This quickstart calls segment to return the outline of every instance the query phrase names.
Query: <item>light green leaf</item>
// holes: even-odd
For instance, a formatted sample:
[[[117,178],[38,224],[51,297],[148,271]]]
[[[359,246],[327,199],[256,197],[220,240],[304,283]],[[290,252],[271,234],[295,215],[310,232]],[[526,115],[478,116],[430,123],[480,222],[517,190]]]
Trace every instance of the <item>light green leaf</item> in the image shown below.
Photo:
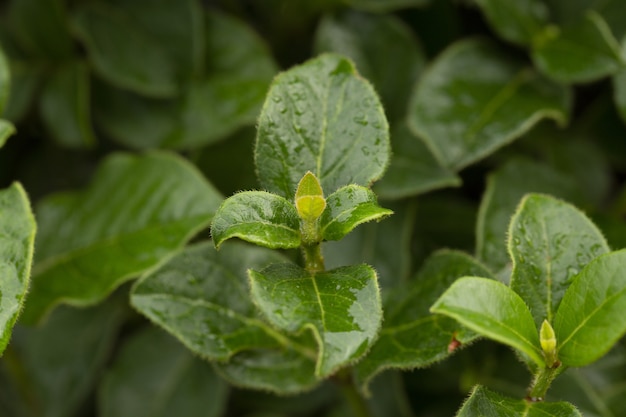
[[[194,235],[208,225],[222,197],[187,161],[171,154],[155,152],[141,156],[115,154],[105,160],[88,188],[81,192],[57,194],[49,197],[38,206],[37,215],[40,231],[36,245],[37,255],[29,297],[23,318],[32,323],[45,315],[53,306],[61,302],[84,306],[100,301],[122,283],[154,267],[169,257]]]
[[[132,335],[121,348],[112,366],[103,377],[100,387],[99,398],[99,417],[163,417],[176,415],[190,417],[217,417],[222,416],[226,406],[228,387],[214,372],[209,364],[195,357],[173,338],[154,327],[144,329]]]
[[[0,191],[0,357],[4,351],[9,341],[13,327],[23,306],[29,284],[33,254],[36,225],[27,195],[19,183],[15,183],[8,188]]]
[[[299,216],[293,204],[284,198],[277,195],[263,191],[246,191],[235,194],[224,201],[215,214],[211,227],[211,235],[217,248],[226,240],[235,237],[269,248],[296,248],[300,246]]]
[[[399,287],[386,304],[384,321],[379,337],[366,357],[356,365],[356,374],[359,382],[364,390],[373,377],[386,369],[413,369],[427,366],[448,356],[457,348],[455,341],[460,345],[468,343],[475,339],[476,335],[466,329],[451,318],[431,314],[429,308],[459,276],[470,275],[491,277],[492,273],[469,255],[457,251],[441,250],[429,257],[415,277],[406,285]]]
[[[520,400],[505,397],[497,393],[493,392],[482,386],[475,387],[470,396],[458,413],[456,417],[567,417],[583,417],[580,413],[572,404],[564,402],[557,402],[553,403],[545,402],[532,402],[524,399]]]
[[[442,166],[422,140],[414,135],[404,123],[392,128],[391,134],[392,148],[392,155],[390,165],[384,177],[374,185],[373,189],[379,197],[387,199],[398,199],[420,194],[441,188],[460,186],[462,181],[453,171]]]
[[[300,393],[311,389],[317,385],[319,381],[315,374],[315,360],[297,351],[289,349],[257,349],[255,350],[248,350],[238,353],[227,362],[214,364],[217,372],[235,386],[251,389],[267,391],[282,395],[291,395]]]
[[[444,167],[454,170],[459,170],[484,157],[517,138],[542,119],[551,118],[564,125],[567,121],[570,102],[569,90],[542,77],[524,63],[509,55],[505,50],[486,40],[471,39],[458,42],[444,51],[423,76],[414,91],[409,109],[409,125],[426,143]]]
[[[320,223],[321,232],[324,240],[340,240],[357,226],[360,224],[374,220],[380,220],[392,214],[392,210],[386,209],[378,206],[376,195],[369,189],[361,186],[353,185],[349,185],[341,188],[327,198],[326,203],[326,209],[322,215]]]
[[[387,122],[380,101],[370,84],[358,75],[351,61],[336,55],[326,54],[291,69],[277,76],[271,86],[259,119],[255,160],[261,185],[267,190],[292,199],[298,183],[306,171],[311,171],[319,180],[325,193],[330,195],[343,185],[354,184],[366,186],[383,175],[389,156],[389,139]]]
[[[507,286],[498,281],[485,278],[471,277],[463,277],[453,283],[431,308],[432,312],[446,315],[455,319],[460,323],[472,330],[486,337],[510,346],[516,349],[527,356],[540,367],[546,367],[539,342],[538,332],[531,314],[521,297]]]
[[[540,0],[519,0],[515,1],[501,0],[477,0],[476,2],[481,8],[487,18],[489,23],[502,38],[511,42],[523,45],[530,45],[536,37],[540,34],[542,29],[548,23],[549,11],[545,4]]]
[[[255,303],[273,325],[288,332],[301,332],[306,329],[311,329],[320,347],[315,373],[319,377],[329,376],[341,367],[355,362],[367,351],[376,338],[382,319],[382,314],[380,298],[375,271],[367,265],[354,265],[323,272],[311,273],[293,264],[274,264],[260,271],[249,270],[252,297]]]
[[[342,0],[345,2],[352,8],[363,10],[370,12],[381,13],[390,12],[399,9],[427,6],[431,0]]]
[[[589,11],[584,17],[573,24],[560,28],[548,27],[541,40],[533,48],[532,57],[538,69],[550,77],[560,82],[567,83],[577,83],[593,81],[615,73],[626,64],[621,54],[619,45],[606,22],[597,12]]]
[[[513,266],[510,287],[521,296],[530,309],[538,328],[544,320],[552,323],[562,298],[573,278],[584,266],[599,255],[609,252],[609,247],[601,232],[586,216],[572,205],[546,195],[528,194],[521,202],[511,221],[508,234],[508,249],[513,261]]]
[[[7,139],[12,135],[15,133],[15,127],[9,122],[5,120],[0,119],[0,148],[5,144]]]
[[[10,348],[14,365],[12,369],[12,382],[18,387],[25,383],[30,389],[26,394],[24,399],[27,406],[33,411],[32,416],[47,417],[61,417],[78,415],[80,410],[90,398],[108,361],[127,310],[121,298],[116,298],[92,308],[77,309],[64,306],[54,311],[43,325],[35,328],[17,326]]]
[[[343,54],[353,60],[359,73],[372,82],[381,97],[387,117],[391,122],[405,118],[410,89],[406,85],[413,85],[425,64],[426,59],[416,38],[409,27],[400,19],[391,14],[374,15],[353,11],[347,11],[334,15],[327,15],[321,20],[315,36],[315,49],[319,52],[332,52]],[[395,65],[388,65],[391,61]]]
[[[183,342],[191,350],[202,357],[214,360],[226,360],[239,351],[256,348],[277,346],[278,342],[273,335],[277,333],[256,317],[254,307],[249,298],[246,272],[247,268],[261,268],[273,262],[285,261],[282,257],[269,250],[237,243],[224,246],[218,253],[209,242],[189,247],[154,272],[146,276],[136,283],[131,293],[131,303],[133,307]]]
[[[89,70],[85,63],[76,61],[60,67],[54,72],[43,89],[40,101],[40,109],[43,121],[51,134],[57,142],[64,146],[72,148],[80,148],[93,146],[95,142],[94,133],[92,129],[90,109],[90,79]]]
[[[573,179],[555,170],[549,165],[523,158],[516,158],[510,160],[488,176],[486,189],[481,200],[476,226],[476,256],[497,271],[501,270],[511,262],[506,246],[507,232],[511,218],[524,195],[531,192],[540,192],[572,200],[576,194],[576,184]]]
[[[565,293],[555,317],[554,326],[557,338],[558,357],[564,365],[576,367],[588,365],[603,356],[626,332],[626,318],[623,313],[626,308],[626,277],[624,266],[626,262],[626,249],[600,256],[592,261],[575,277]]]

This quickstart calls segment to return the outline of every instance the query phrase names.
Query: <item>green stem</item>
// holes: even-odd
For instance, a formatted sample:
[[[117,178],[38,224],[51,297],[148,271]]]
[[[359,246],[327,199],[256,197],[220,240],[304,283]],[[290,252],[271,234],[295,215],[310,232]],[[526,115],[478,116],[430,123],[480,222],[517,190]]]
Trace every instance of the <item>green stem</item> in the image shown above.
[[[373,417],[369,407],[363,396],[360,395],[356,388],[351,376],[350,368],[347,368],[340,371],[335,375],[334,380],[340,387],[344,396],[350,405],[353,411],[354,417]]]
[[[305,269],[310,272],[320,272],[325,270],[324,260],[322,255],[321,248],[321,243],[315,243],[308,245],[302,245],[302,249],[304,258]]]
[[[546,393],[554,379],[566,368],[559,363],[557,365],[552,367],[547,367],[540,369],[538,373],[536,374],[532,384],[528,392],[528,396],[531,401],[542,401],[545,397]]]

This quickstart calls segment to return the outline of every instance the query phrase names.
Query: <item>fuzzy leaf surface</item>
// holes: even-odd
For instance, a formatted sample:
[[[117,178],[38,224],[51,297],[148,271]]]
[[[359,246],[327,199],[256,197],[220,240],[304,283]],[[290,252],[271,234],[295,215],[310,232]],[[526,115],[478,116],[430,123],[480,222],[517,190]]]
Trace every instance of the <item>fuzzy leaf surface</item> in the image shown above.
[[[521,202],[510,223],[508,247],[513,261],[513,266],[510,287],[521,296],[530,309],[538,328],[544,319],[552,323],[562,298],[573,278],[587,264],[599,255],[609,252],[608,244],[600,231],[581,211],[569,204],[546,195],[528,194]]]
[[[557,338],[558,358],[566,365],[574,367],[585,366],[597,360],[606,353],[626,332],[626,318],[623,313],[626,308],[626,275],[624,267],[626,263],[626,250],[621,250],[600,256],[592,261],[575,277],[565,293],[555,317],[554,326]]]
[[[236,194],[225,200],[215,214],[211,229],[212,237],[217,248],[226,240],[235,237],[269,248],[297,248],[300,244],[299,216],[293,204],[284,198],[274,194],[262,191],[249,191]]]
[[[322,236],[324,240],[339,240],[349,233],[360,224],[374,220],[380,220],[392,214],[393,211],[383,208],[378,205],[376,196],[372,191],[365,187],[354,185],[349,185],[341,188],[327,198],[326,203],[326,209],[322,215],[320,224]]]
[[[307,171],[311,171],[319,180],[325,193],[330,195],[343,185],[354,184],[366,186],[383,175],[389,156],[389,136],[387,122],[379,99],[371,85],[357,73],[352,62],[338,55],[324,54],[279,75],[274,79],[259,118],[255,159],[261,185],[268,191],[293,199],[298,182]]]
[[[122,283],[163,262],[200,230],[206,228],[223,197],[207,182],[193,166],[180,157],[167,153],[155,152],[140,156],[119,153],[108,157],[101,165],[88,188],[83,191],[51,195],[37,206],[39,230],[35,263],[28,303],[23,318],[32,323],[39,319],[58,303],[81,305],[93,304],[101,300]]]
[[[563,124],[567,121],[570,98],[569,90],[544,78],[520,61],[512,57],[507,57],[507,53],[492,43],[484,40],[470,39],[455,43],[443,52],[417,84],[409,106],[409,125],[418,136],[422,137],[443,166],[456,171],[486,156],[517,138],[542,119],[549,118]]]
[[[5,349],[10,339],[13,327],[24,304],[25,297],[29,287],[31,267],[33,255],[36,225],[27,195],[19,183],[15,183],[8,188],[0,191],[0,357]]]
[[[478,416],[485,417],[582,417],[581,413],[570,403],[562,402],[551,403],[549,402],[532,402],[524,400],[509,398],[489,390],[481,386],[477,386],[459,411],[456,417],[474,417]]]
[[[272,347],[278,344],[269,326],[257,318],[249,296],[246,272],[247,268],[261,268],[273,262],[285,261],[282,257],[268,250],[235,242],[217,251],[211,243],[206,243],[190,246],[156,271],[139,280],[132,290],[131,305],[156,324],[171,333],[196,354],[212,360],[226,360],[239,351],[255,348]]]
[[[498,281],[485,278],[473,277],[462,277],[453,283],[433,305],[430,311],[451,317],[470,329],[486,337],[512,347],[526,355],[540,367],[545,366],[539,341],[538,332],[531,314],[521,297],[507,286]]]
[[[469,331],[452,318],[431,314],[429,308],[458,277],[467,275],[491,277],[492,273],[480,263],[468,255],[457,251],[441,250],[428,258],[418,273],[408,284],[400,288],[386,303],[385,316],[379,337],[368,354],[356,367],[357,378],[364,388],[374,376],[386,369],[410,369],[424,367],[450,355],[449,344],[454,341],[464,344],[476,339],[476,334]]]
[[[520,0],[512,2],[505,0],[478,0],[477,3],[480,7],[487,18],[489,23],[503,39],[522,45],[530,45],[546,24],[548,23],[549,11],[545,4],[539,0]]]
[[[293,264],[275,264],[259,271],[249,270],[252,299],[273,325],[283,330],[294,333],[309,329],[313,332],[320,348],[316,366],[316,376],[325,377],[330,375],[339,368],[354,362],[367,351],[376,337],[382,321],[381,301],[375,271],[367,265],[358,265],[343,267],[328,271],[311,273]]]
[[[122,346],[111,367],[104,376],[100,385],[99,400],[99,415],[103,417],[161,417],[177,415],[192,417],[217,417],[223,415],[226,405],[228,388],[224,381],[217,376],[209,364],[196,357],[173,338],[155,327],[149,327],[134,334]]]

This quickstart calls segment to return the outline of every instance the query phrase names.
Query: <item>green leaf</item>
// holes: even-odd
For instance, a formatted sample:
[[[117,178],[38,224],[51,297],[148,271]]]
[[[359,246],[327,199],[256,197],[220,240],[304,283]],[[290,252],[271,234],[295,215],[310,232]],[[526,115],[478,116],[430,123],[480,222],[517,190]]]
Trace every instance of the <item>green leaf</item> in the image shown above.
[[[480,6],[487,18],[489,23],[502,38],[511,42],[523,45],[530,45],[533,41],[540,33],[544,26],[548,23],[549,11],[545,4],[539,0],[521,0],[516,1],[498,0],[477,0],[477,4]]]
[[[515,158],[502,165],[499,169],[489,174],[487,181],[487,186],[481,201],[476,226],[476,256],[497,271],[501,270],[511,261],[507,251],[506,240],[507,232],[510,220],[523,196],[530,192],[541,192],[572,200],[576,194],[576,185],[572,179],[555,170],[549,165],[522,158]]]
[[[13,327],[23,306],[29,284],[33,255],[36,226],[28,198],[22,187],[19,183],[15,183],[10,187],[0,191],[0,344],[0,357],[4,351],[9,341]]]
[[[322,216],[320,224],[322,235],[325,240],[340,240],[357,226],[360,224],[374,220],[380,220],[392,214],[392,210],[386,209],[378,206],[376,196],[372,191],[367,188],[355,185],[349,185],[341,188],[329,196],[326,201],[326,209]]]
[[[99,417],[158,417],[178,415],[192,417],[217,417],[222,416],[226,406],[228,387],[214,372],[209,364],[195,357],[173,338],[155,328],[146,328],[132,335],[121,348],[112,366],[107,372],[101,382],[99,396]]]
[[[626,123],[626,70],[622,70],[616,74],[613,78],[613,95],[616,106],[619,114],[622,120]]]
[[[8,101],[10,89],[11,74],[9,68],[9,64],[6,56],[0,47],[0,116],[4,111]]]
[[[512,347],[526,355],[536,364],[540,367],[545,367],[538,335],[532,315],[521,297],[508,287],[500,282],[490,279],[474,277],[463,277],[453,283],[431,308],[432,312],[446,315],[455,319],[460,323],[472,330],[484,336]]]
[[[246,191],[234,195],[225,200],[215,214],[211,227],[211,235],[217,248],[227,239],[235,237],[269,248],[296,248],[300,246],[299,216],[293,204],[287,200],[277,195],[262,191]]]
[[[301,332],[305,329],[311,329],[320,347],[315,373],[319,377],[329,376],[341,367],[355,362],[367,351],[376,338],[382,319],[380,298],[375,270],[366,265],[355,265],[322,272],[311,273],[293,264],[274,264],[260,271],[249,269],[252,297],[255,303],[273,325],[288,332]]]
[[[137,157],[126,154],[115,154],[105,160],[88,188],[81,192],[57,194],[47,198],[38,206],[37,215],[40,231],[36,245],[37,255],[28,303],[23,318],[30,322],[38,320],[55,305],[61,302],[84,306],[101,300],[122,283],[154,267],[169,257],[195,234],[208,225],[222,197],[191,165],[181,158],[170,154],[156,152]]]
[[[10,92],[4,113],[4,117],[14,123],[18,123],[26,117],[38,97],[44,76],[44,67],[27,61],[20,61],[13,59],[10,62],[11,85]]]
[[[12,135],[15,133],[15,128],[10,122],[0,119],[0,148],[5,144],[7,139]]]
[[[626,275],[623,270],[626,263],[626,250],[621,250],[600,256],[592,261],[575,277],[564,295],[554,321],[554,327],[557,339],[558,357],[564,365],[577,367],[587,365],[597,360],[606,353],[626,332],[626,319],[623,312],[626,307]]]
[[[319,52],[332,52],[343,54],[353,60],[360,74],[372,82],[381,97],[387,117],[391,122],[405,118],[410,89],[405,86],[414,84],[425,63],[426,59],[416,38],[409,27],[400,19],[392,15],[375,15],[352,11],[346,11],[335,15],[327,15],[320,22],[315,37],[315,49]],[[394,65],[388,64],[394,61]]]
[[[94,307],[79,310],[65,306],[55,310],[42,326],[34,328],[18,326],[6,357],[11,352],[13,382],[18,387],[27,387],[24,400],[35,416],[47,417],[76,416],[80,410],[88,402],[108,361],[127,310],[120,297]]]
[[[562,298],[573,278],[584,266],[599,255],[609,252],[608,244],[596,226],[581,212],[572,205],[546,195],[531,194],[524,197],[511,221],[508,234],[508,247],[513,263],[510,287],[521,296],[530,309],[537,327],[545,320],[552,323]]]
[[[345,2],[352,8],[364,10],[370,12],[381,13],[390,12],[399,9],[427,6],[431,0],[342,0]]]
[[[65,65],[57,69],[46,83],[40,101],[40,109],[43,120],[48,130],[59,144],[73,148],[79,148],[93,146],[96,141],[92,129],[90,110],[90,87],[89,70],[85,63],[76,61]]]
[[[572,404],[564,402],[549,403],[547,402],[534,402],[509,398],[503,396],[497,393],[493,392],[482,386],[475,387],[470,396],[459,411],[456,417],[474,417],[478,416],[483,417],[583,417],[580,413]]]
[[[565,83],[577,83],[593,81],[615,73],[626,64],[621,54],[619,45],[606,22],[597,12],[589,11],[584,17],[575,23],[561,28],[548,27],[542,39],[536,45],[532,52],[532,57],[538,69],[555,80]]]
[[[492,276],[491,272],[481,264],[468,255],[457,251],[441,250],[429,257],[414,278],[406,285],[400,287],[386,303],[383,325],[378,339],[366,357],[356,365],[356,374],[359,382],[365,390],[372,378],[386,369],[411,369],[424,367],[447,357],[456,349],[455,341],[462,345],[468,343],[475,339],[476,335],[466,329],[450,318],[431,314],[429,308],[458,277],[465,275]]]
[[[374,185],[373,189],[379,197],[387,199],[398,199],[421,194],[441,188],[460,186],[462,181],[453,171],[444,167],[439,163],[425,143],[411,132],[404,122],[391,130],[392,154],[389,168],[382,179]]]
[[[235,386],[250,389],[261,390],[283,395],[291,395],[300,393],[311,389],[319,383],[319,379],[315,375],[315,360],[297,351],[289,349],[256,349],[241,352],[232,357],[228,362],[214,364],[217,372]]]
[[[277,76],[271,86],[259,119],[255,160],[260,181],[264,189],[292,199],[298,183],[306,171],[311,171],[319,180],[325,193],[331,194],[343,185],[354,184],[366,186],[383,175],[389,156],[389,140],[387,123],[380,101],[370,84],[359,76],[350,61],[337,55],[326,54],[291,69]]]
[[[456,171],[488,155],[517,138],[542,119],[551,118],[564,125],[567,121],[570,102],[569,90],[562,86],[550,82],[494,44],[485,40],[471,39],[458,42],[444,51],[423,76],[414,90],[409,111],[409,125],[426,143],[443,166]]]
[[[136,309],[179,339],[191,350],[203,357],[213,360],[226,360],[236,353],[248,349],[278,346],[277,333],[256,317],[254,307],[249,298],[246,272],[247,268],[261,268],[273,262],[285,261],[282,257],[268,250],[237,243],[227,245],[218,253],[209,242],[189,247],[160,268],[137,282],[132,291],[131,303]]]
[[[242,126],[253,124],[256,120],[269,85],[277,70],[277,66],[264,42],[244,23],[227,15],[215,12],[205,13],[204,56],[204,70],[199,76],[189,81],[180,97],[172,100],[155,100],[102,84],[98,85],[95,91],[97,106],[95,110],[96,119],[104,131],[117,141],[127,146],[140,149],[163,147],[186,149],[213,143],[223,139]]]

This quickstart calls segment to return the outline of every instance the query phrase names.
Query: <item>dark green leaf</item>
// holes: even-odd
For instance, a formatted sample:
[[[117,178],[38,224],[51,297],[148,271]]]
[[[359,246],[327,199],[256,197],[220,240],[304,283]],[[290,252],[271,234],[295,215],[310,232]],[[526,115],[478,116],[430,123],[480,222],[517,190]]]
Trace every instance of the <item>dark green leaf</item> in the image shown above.
[[[320,351],[316,366],[316,375],[323,377],[329,376],[339,368],[356,361],[367,351],[376,338],[382,319],[380,298],[375,271],[367,265],[354,265],[323,272],[311,273],[293,264],[274,264],[260,271],[250,270],[251,294],[255,303],[274,326],[289,332],[301,332],[305,329],[311,329],[320,347]]]
[[[600,15],[594,12],[588,12],[582,19],[573,24],[561,28],[549,27],[540,42],[538,42],[532,52],[532,56],[537,68],[555,80],[565,83],[589,82],[615,73],[626,64],[621,54],[619,45],[606,22]]]
[[[506,245],[506,237],[511,218],[524,195],[530,192],[542,192],[571,200],[575,194],[576,185],[572,179],[560,173],[548,165],[521,158],[517,158],[509,161],[488,176],[486,189],[481,200],[476,227],[476,253],[478,258],[498,271],[511,262]]]
[[[0,47],[0,116],[4,112],[7,104],[9,96],[11,76],[9,68],[9,63],[2,49]]]
[[[11,86],[10,91],[4,112],[4,117],[9,120],[15,123],[19,122],[26,116],[32,105],[38,93],[44,74],[42,67],[35,65],[31,62],[10,60],[10,73],[11,77],[10,82]]]
[[[426,6],[431,0],[342,0],[353,8],[367,11],[380,13],[389,12],[399,9]]]
[[[568,366],[585,366],[597,360],[609,350],[626,331],[626,318],[623,313],[626,308],[626,275],[623,270],[626,263],[626,249],[600,256],[592,261],[575,277],[564,295],[554,321],[554,327],[557,338],[558,356],[562,363]]]
[[[173,338],[154,328],[147,328],[133,335],[121,348],[111,369],[107,371],[100,386],[99,405],[99,417],[163,417],[176,415],[190,417],[218,417],[223,415],[227,398],[227,386],[213,371],[210,365],[195,357]]]
[[[65,302],[77,305],[86,305],[98,302],[122,283],[161,263],[195,234],[208,225],[222,197],[191,165],[181,158],[170,154],[154,152],[140,157],[119,153],[106,159],[96,174],[89,188],[81,192],[52,195],[39,205],[37,212],[40,231],[37,242],[37,255],[29,299],[23,317],[31,322],[38,319],[58,303]]]
[[[60,417],[75,416],[89,399],[113,348],[115,340],[126,310],[119,297],[110,302],[104,303],[93,308],[77,309],[64,306],[54,311],[43,326],[35,328],[17,327],[10,348],[19,364],[14,370],[13,382],[19,385],[26,382],[32,391],[24,392],[26,404],[31,408],[32,416],[47,417]]]
[[[291,69],[276,77],[267,96],[259,121],[255,159],[261,185],[270,192],[278,193],[290,199],[294,196],[297,184],[307,171],[314,173],[321,183],[325,193],[330,194],[342,186],[352,184],[367,186],[382,175],[389,159],[389,139],[387,122],[379,100],[371,85],[359,76],[350,61],[337,55],[326,54]]]
[[[332,52],[343,54],[353,60],[359,73],[372,82],[381,97],[388,119],[392,121],[404,119],[410,91],[406,85],[413,85],[422,69],[426,60],[416,39],[410,28],[404,24],[402,20],[392,15],[374,15],[351,11],[347,11],[336,15],[328,15],[322,19],[315,36],[315,49],[320,52]],[[395,65],[388,65],[391,61]]]
[[[455,341],[462,345],[475,339],[476,335],[468,331],[451,318],[431,314],[429,308],[458,277],[468,275],[491,277],[492,273],[471,257],[461,252],[443,250],[437,252],[428,259],[413,280],[398,289],[386,303],[385,316],[379,337],[366,357],[356,367],[358,380],[365,390],[372,378],[385,369],[409,369],[427,366],[448,356],[456,349]]]
[[[5,144],[7,139],[13,134],[15,133],[15,129],[14,127],[10,122],[0,119],[0,148]]]
[[[477,4],[481,7],[487,18],[490,24],[502,38],[512,42],[524,45],[530,45],[548,22],[549,11],[545,4],[540,0],[519,0],[515,1],[501,0],[477,0]]]
[[[584,266],[599,255],[609,252],[608,244],[596,226],[581,212],[572,205],[546,195],[531,194],[524,197],[511,221],[508,234],[508,247],[513,263],[510,287],[518,293],[529,307],[538,328],[545,319],[552,324],[562,298],[573,278]]]
[[[296,248],[300,246],[299,216],[293,204],[284,198],[277,195],[262,191],[246,191],[234,195],[225,200],[215,214],[211,227],[211,235],[217,248],[227,239],[235,237],[269,248]]]
[[[226,360],[236,353],[246,349],[277,346],[279,342],[274,337],[276,332],[256,317],[254,307],[249,298],[246,273],[247,268],[261,268],[273,262],[284,261],[282,257],[268,250],[238,243],[227,244],[218,253],[209,242],[187,248],[159,269],[143,278],[133,287],[130,303],[140,312],[175,336],[194,352],[203,357],[214,360]]]
[[[472,39],[459,42],[451,46],[441,55],[424,75],[414,91],[409,112],[410,127],[425,141],[442,165],[453,170],[458,170],[486,156],[517,138],[543,118],[551,118],[564,125],[567,121],[570,98],[569,90],[544,78],[497,46],[485,40]]]
[[[497,393],[493,392],[482,386],[477,386],[473,391],[468,399],[458,413],[456,417],[563,417],[583,417],[580,413],[572,404],[564,402],[551,403],[545,402],[534,402],[509,398],[503,396]]]
[[[19,183],[14,183],[11,187],[0,191],[0,357],[9,341],[13,327],[23,306],[29,284],[34,245],[36,226],[28,198],[22,187]]]
[[[453,318],[470,329],[484,336],[513,347],[527,356],[540,367],[545,366],[539,341],[538,332],[531,313],[521,297],[508,287],[500,282],[490,279],[474,277],[463,277],[454,282],[443,294],[431,308],[432,312],[446,315]]]
[[[622,70],[613,77],[613,88],[614,100],[620,116],[626,124],[626,70]]]
[[[90,88],[89,71],[85,63],[76,61],[65,65],[57,69],[47,82],[43,90],[40,103],[40,109],[45,126],[59,144],[73,148],[89,147],[95,143],[95,138],[92,130],[90,108]]]
[[[403,122],[391,130],[392,154],[390,165],[382,180],[376,183],[373,188],[381,198],[390,199],[398,199],[420,194],[444,187],[457,187],[461,185],[461,180],[452,170],[445,168],[437,161],[432,152],[421,139],[412,134]]]
[[[341,188],[329,196],[326,201],[326,209],[322,215],[320,223],[321,232],[324,240],[340,240],[360,224],[374,220],[380,220],[392,214],[393,211],[378,206],[376,195],[370,190],[364,187],[356,185],[349,185]]]

